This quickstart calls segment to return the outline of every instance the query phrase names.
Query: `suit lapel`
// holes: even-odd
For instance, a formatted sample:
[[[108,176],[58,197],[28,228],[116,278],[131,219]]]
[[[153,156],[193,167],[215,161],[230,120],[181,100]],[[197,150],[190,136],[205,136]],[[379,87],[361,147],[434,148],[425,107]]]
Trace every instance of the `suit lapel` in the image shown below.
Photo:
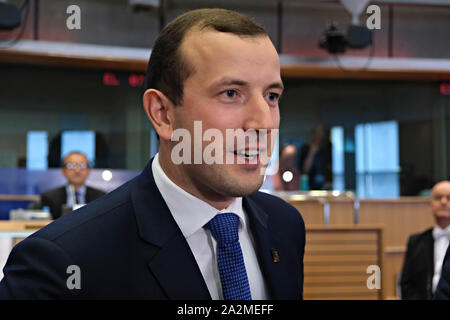
[[[175,300],[200,300],[211,299],[209,292],[202,275],[186,241],[181,232],[179,232],[161,248],[155,257],[150,261],[149,266],[153,274],[157,279],[168,297]]]
[[[140,237],[147,242],[157,247],[157,252],[148,263],[150,270],[157,280],[165,293],[169,299],[211,299],[208,289],[194,257],[181,231],[172,216],[155,183],[151,168],[152,159],[138,179],[132,190],[132,200],[135,212]]]
[[[64,186],[60,188],[59,191],[60,192],[59,199],[61,199],[63,204],[67,203],[67,193],[66,186]]]
[[[85,202],[88,203],[94,200],[93,197],[91,188],[86,186]]]
[[[299,288],[299,284],[296,280],[297,276],[300,271],[300,266],[290,258],[289,249],[289,244],[282,240],[282,238],[272,232],[269,227],[270,225],[269,215],[253,201],[249,197],[245,197],[243,202],[244,208],[249,217],[251,231],[255,241],[255,248],[264,277],[268,286],[270,299],[297,299],[300,295]]]
[[[56,198],[55,196],[54,207],[55,207],[54,210],[55,210],[54,214],[54,218],[57,218],[61,216],[62,214],[62,206],[66,204],[67,202],[67,195],[66,186],[63,186],[56,190],[58,191]]]
[[[426,241],[425,240],[426,250],[426,255],[427,271],[429,271],[434,274],[434,240],[432,234],[432,229],[431,229],[426,233],[425,237]]]

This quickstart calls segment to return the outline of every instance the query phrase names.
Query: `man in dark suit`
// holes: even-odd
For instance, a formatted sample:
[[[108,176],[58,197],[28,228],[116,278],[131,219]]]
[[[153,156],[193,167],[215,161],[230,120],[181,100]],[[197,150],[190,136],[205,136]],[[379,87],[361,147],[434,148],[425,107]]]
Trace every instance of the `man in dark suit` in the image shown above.
[[[57,220],[15,246],[4,269],[5,276],[0,285],[0,298],[81,299],[302,299],[304,241],[305,227],[301,216],[295,208],[278,198],[258,191],[263,182],[267,162],[263,161],[263,152],[267,150],[269,159],[275,140],[269,133],[277,132],[279,125],[278,101],[283,89],[278,56],[265,30],[247,17],[232,11],[220,9],[203,9],[189,12],[177,18],[166,26],[154,45],[148,66],[147,87],[143,100],[146,113],[160,137],[159,151],[139,176],[103,197]],[[220,144],[220,136],[231,129],[240,138],[246,132],[259,132],[258,141],[241,145],[233,139]],[[202,136],[211,132],[215,138],[214,156]],[[176,143],[181,135],[184,139],[180,144]],[[232,162],[222,162],[225,156]]]
[[[423,233],[412,235],[409,239],[401,277],[401,291],[402,299],[409,300],[431,300],[435,292],[441,273],[444,256],[449,244],[450,234],[450,181],[441,181],[432,188],[430,202],[430,209],[437,224]]]
[[[67,181],[67,185],[63,186],[47,191],[41,195],[40,207],[42,208],[46,206],[49,207],[53,219],[59,218],[62,214],[63,206],[71,207],[88,203],[104,195],[105,192],[85,185],[85,182],[90,173],[89,161],[84,153],[78,152],[71,152],[64,157],[62,172]]]

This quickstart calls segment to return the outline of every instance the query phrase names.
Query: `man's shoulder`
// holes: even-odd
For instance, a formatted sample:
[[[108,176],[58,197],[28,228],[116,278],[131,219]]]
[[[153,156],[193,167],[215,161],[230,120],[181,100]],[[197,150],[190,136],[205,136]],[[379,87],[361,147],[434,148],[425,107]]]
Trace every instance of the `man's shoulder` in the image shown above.
[[[106,194],[106,192],[102,190],[89,186],[86,186],[86,192],[93,193],[91,194],[101,196]]]
[[[46,197],[44,196],[50,197],[55,195],[62,194],[66,192],[65,189],[67,187],[63,186],[58,186],[60,187],[53,188],[42,193],[41,196],[42,197]]]
[[[432,236],[432,232],[433,228],[430,228],[422,232],[413,234],[409,237],[409,244],[413,246],[433,239]]]

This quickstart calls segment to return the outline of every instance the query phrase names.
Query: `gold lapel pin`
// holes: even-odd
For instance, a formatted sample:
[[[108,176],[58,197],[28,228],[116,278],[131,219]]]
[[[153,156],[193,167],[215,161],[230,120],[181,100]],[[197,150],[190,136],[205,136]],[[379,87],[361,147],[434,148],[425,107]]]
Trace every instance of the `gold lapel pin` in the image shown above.
[[[272,248],[271,251],[274,264],[275,263],[279,262],[280,260],[278,252],[276,249]]]

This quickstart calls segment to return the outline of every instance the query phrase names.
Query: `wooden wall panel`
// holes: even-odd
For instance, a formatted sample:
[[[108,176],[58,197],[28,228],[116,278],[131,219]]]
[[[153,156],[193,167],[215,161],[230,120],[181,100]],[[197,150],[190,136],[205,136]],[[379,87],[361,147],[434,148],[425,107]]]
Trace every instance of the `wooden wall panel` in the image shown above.
[[[354,225],[354,218],[353,201],[349,200],[329,200],[330,210],[330,222],[329,220],[330,225],[347,225],[349,226]]]
[[[377,265],[382,268],[381,248],[382,233],[380,228],[338,227],[307,227],[304,266],[304,299],[308,300],[321,299],[319,300],[338,299],[352,300],[357,299],[382,299],[382,289],[367,289],[367,280],[370,275],[366,273],[368,265]]]
[[[384,225],[385,246],[390,247],[405,247],[408,239],[411,234],[421,232],[434,225],[434,220],[429,209],[429,200],[426,198],[407,198],[396,200],[372,200],[364,199],[360,200],[359,225]]]
[[[405,252],[405,248],[399,248],[396,250],[393,248],[389,249],[385,249],[384,254],[384,263],[382,273],[384,280],[384,299],[400,299],[399,292],[397,292],[397,282],[401,274],[402,269],[404,260]]]
[[[324,225],[323,204],[316,200],[305,200],[301,201],[289,201],[289,203],[297,209],[301,214],[303,218],[306,225]]]
[[[360,206],[358,218],[360,227],[376,225],[383,229],[382,258],[383,262],[382,277],[383,299],[398,299],[397,281],[401,273],[408,237],[413,234],[424,231],[434,225],[434,220],[429,209],[429,199],[421,197],[403,197],[396,199],[359,199]],[[353,202],[348,199],[335,199],[329,197],[325,198],[330,205],[329,227],[340,225],[351,226],[354,222]],[[316,261],[313,269],[311,264],[305,266],[305,272],[327,274],[334,275],[335,282],[342,281],[338,278],[353,272],[362,271],[352,265],[325,265]],[[305,218],[307,228],[316,225],[323,224],[323,206],[318,201],[315,205],[310,199],[309,204],[297,200],[294,204],[300,211]],[[370,244],[351,245],[355,255],[359,245],[358,257],[365,257],[364,252],[370,248]],[[328,251],[335,245],[317,244],[309,243],[310,248],[316,251]],[[316,280],[308,280],[304,283],[311,286],[318,285]],[[363,296],[352,296],[341,293],[340,298],[347,299]],[[317,258],[307,258],[310,264]],[[309,239],[316,236],[308,232]]]

